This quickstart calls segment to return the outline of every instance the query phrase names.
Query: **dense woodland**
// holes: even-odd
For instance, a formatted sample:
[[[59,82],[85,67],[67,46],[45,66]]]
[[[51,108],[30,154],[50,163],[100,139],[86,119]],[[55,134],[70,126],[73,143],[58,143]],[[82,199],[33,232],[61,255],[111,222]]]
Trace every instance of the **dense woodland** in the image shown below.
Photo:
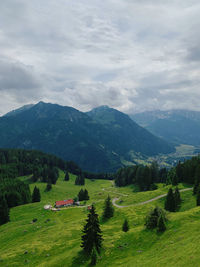
[[[196,191],[200,184],[200,156],[197,156],[183,162],[179,162],[176,166],[170,169],[162,168],[160,170],[156,162],[153,162],[150,166],[138,165],[122,168],[118,170],[115,176],[115,183],[118,187],[123,186],[134,184],[138,185],[139,190],[143,191],[156,189],[155,183],[162,183],[176,185],[181,182],[191,184],[195,184]]]
[[[92,179],[112,179],[112,174],[98,173],[94,173],[83,171],[81,169],[77,164],[72,161],[65,161],[53,155],[48,154],[35,150],[11,149],[0,149],[0,178],[10,178],[12,179],[20,176],[33,175],[33,181],[35,182],[39,180],[42,182],[50,182],[53,184],[55,184],[58,177],[58,168],[66,172],[69,172],[73,174],[78,175],[82,174],[85,178]]]
[[[159,169],[157,162],[153,162],[150,166],[137,165],[129,167],[119,169],[116,174],[115,179],[115,184],[118,186],[124,186],[133,184],[137,184],[138,185],[140,190],[143,191],[156,189],[156,187],[155,183],[161,182],[164,183],[167,181],[167,168]]]

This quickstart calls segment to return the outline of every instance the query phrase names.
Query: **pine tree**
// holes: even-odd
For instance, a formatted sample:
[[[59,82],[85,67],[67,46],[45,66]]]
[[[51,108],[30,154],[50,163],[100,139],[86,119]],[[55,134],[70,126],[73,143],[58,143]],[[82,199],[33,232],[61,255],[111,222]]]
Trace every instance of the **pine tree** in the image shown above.
[[[40,197],[40,192],[39,187],[38,189],[35,185],[32,196],[32,202],[40,202],[41,196]]]
[[[129,220],[125,219],[123,225],[122,224],[122,229],[125,233],[126,232],[129,230],[129,226],[128,221]]]
[[[178,210],[179,209],[181,204],[181,200],[180,193],[178,187],[176,187],[174,195],[175,205],[175,210]]]
[[[157,231],[160,232],[164,232],[166,229],[165,221],[162,215],[160,215],[158,219],[158,223],[157,227],[158,227]]]
[[[85,200],[84,195],[85,195],[83,189],[81,189],[78,194],[78,200],[81,201]]]
[[[1,225],[9,221],[9,209],[6,201],[4,196],[2,195],[0,195],[0,225]]]
[[[84,185],[85,184],[85,180],[83,174],[79,174],[76,178],[75,183],[75,185]]]
[[[167,176],[167,180],[169,185],[171,183],[173,185],[178,185],[178,177],[176,173],[176,169],[175,168],[171,168],[168,173]]]
[[[69,175],[67,171],[66,170],[64,181],[69,181]]]
[[[95,211],[95,208],[92,204],[92,207],[88,214],[88,219],[87,217],[86,223],[83,229],[82,241],[81,246],[86,254],[90,256],[93,253],[91,252],[95,249],[99,254],[102,246],[102,241],[103,241],[100,227],[99,222],[98,216]]]
[[[200,206],[200,187],[198,187],[196,199],[196,205],[199,206]]]
[[[165,202],[165,209],[169,211],[174,212],[175,210],[175,200],[172,188],[170,188],[167,195]]]
[[[52,188],[52,184],[51,183],[47,183],[47,185],[45,191],[46,192],[50,191]]]
[[[113,217],[114,213],[114,208],[112,204],[110,196],[108,195],[107,199],[105,201],[103,213],[103,219],[108,219],[112,217]]]
[[[97,261],[97,255],[94,249],[91,256],[91,263],[89,263],[93,266],[95,266]]]
[[[193,187],[193,195],[196,195],[199,185],[198,179],[197,181],[196,179]]]
[[[150,211],[148,215],[146,216],[145,225],[147,229],[153,229],[157,227],[158,225],[158,219],[160,216],[164,216],[162,217],[165,218],[165,214],[163,210],[159,207],[155,207],[154,209]]]
[[[84,200],[89,200],[89,197],[87,189],[85,189],[84,194]]]

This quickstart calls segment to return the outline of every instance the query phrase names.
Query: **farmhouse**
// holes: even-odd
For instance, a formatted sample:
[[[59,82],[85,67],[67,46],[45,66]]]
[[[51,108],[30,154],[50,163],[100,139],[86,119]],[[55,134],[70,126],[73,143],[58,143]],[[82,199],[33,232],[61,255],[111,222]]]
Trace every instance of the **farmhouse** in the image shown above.
[[[74,200],[72,199],[67,199],[69,200],[56,201],[55,206],[57,208],[70,206],[74,205]]]

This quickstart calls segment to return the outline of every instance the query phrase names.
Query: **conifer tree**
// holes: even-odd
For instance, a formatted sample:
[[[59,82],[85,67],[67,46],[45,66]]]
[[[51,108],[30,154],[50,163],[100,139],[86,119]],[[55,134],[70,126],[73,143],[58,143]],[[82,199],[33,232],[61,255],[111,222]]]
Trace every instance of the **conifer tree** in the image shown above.
[[[85,200],[84,197],[84,193],[83,189],[81,189],[78,194],[78,200],[81,201]]]
[[[166,220],[165,214],[163,210],[159,207],[154,207],[156,208],[152,209],[146,217],[145,221],[145,225],[147,229],[153,229],[157,227],[158,225],[158,218],[161,216]]]
[[[200,187],[198,187],[196,199],[196,205],[199,206],[200,206]]]
[[[66,170],[64,181],[69,181],[69,175],[67,171]]]
[[[112,203],[111,200],[110,196],[108,195],[107,199],[105,201],[103,213],[103,219],[108,219],[112,217],[113,217],[114,213],[114,208]]]
[[[181,200],[180,193],[178,187],[176,187],[174,194],[175,208],[175,210],[178,210],[179,209],[181,204]]]
[[[2,195],[0,195],[0,225],[1,225],[9,221],[9,209],[6,201],[4,196]]]
[[[52,184],[51,183],[47,183],[47,185],[45,191],[46,192],[50,191],[52,188]]]
[[[75,185],[84,185],[85,184],[85,180],[83,174],[79,174],[76,178],[75,183]]]
[[[35,185],[32,196],[32,202],[40,202],[41,196],[40,197],[40,192],[39,187],[38,189]]]
[[[174,212],[175,210],[175,200],[172,188],[170,188],[167,195],[165,202],[165,209],[169,211]]]
[[[199,185],[198,179],[197,181],[196,179],[193,187],[193,195],[196,195]]]
[[[84,194],[84,200],[89,200],[89,197],[87,189],[85,189]]]
[[[81,246],[86,254],[87,255],[91,256],[92,252],[95,250],[99,253],[102,246],[102,241],[103,241],[100,227],[99,222],[98,215],[96,214],[94,205],[92,205],[92,207],[88,214],[88,219],[87,217],[86,223],[83,229],[82,241]]]
[[[166,229],[165,221],[162,215],[160,215],[158,219],[158,223],[157,227],[158,227],[157,231],[160,232],[164,232]]]
[[[97,261],[97,256],[95,251],[94,248],[91,256],[91,263],[89,263],[93,266],[95,266]]]
[[[125,233],[126,232],[129,230],[129,226],[128,221],[129,220],[125,219],[123,225],[122,224],[122,229]]]

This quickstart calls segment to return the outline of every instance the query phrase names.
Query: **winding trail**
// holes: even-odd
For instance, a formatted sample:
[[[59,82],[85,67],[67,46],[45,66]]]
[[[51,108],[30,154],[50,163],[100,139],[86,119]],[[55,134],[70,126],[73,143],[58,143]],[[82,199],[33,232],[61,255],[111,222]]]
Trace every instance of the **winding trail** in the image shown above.
[[[138,206],[146,204],[154,201],[161,198],[165,197],[167,194],[164,194],[160,195],[156,197],[149,200],[134,204],[127,205],[125,206],[121,206],[117,204],[116,203],[117,200],[119,200],[119,197],[114,198],[112,201],[112,203],[115,207],[120,208],[124,208],[132,206]],[[181,192],[192,190],[194,188],[185,188],[187,189],[178,190]]]

